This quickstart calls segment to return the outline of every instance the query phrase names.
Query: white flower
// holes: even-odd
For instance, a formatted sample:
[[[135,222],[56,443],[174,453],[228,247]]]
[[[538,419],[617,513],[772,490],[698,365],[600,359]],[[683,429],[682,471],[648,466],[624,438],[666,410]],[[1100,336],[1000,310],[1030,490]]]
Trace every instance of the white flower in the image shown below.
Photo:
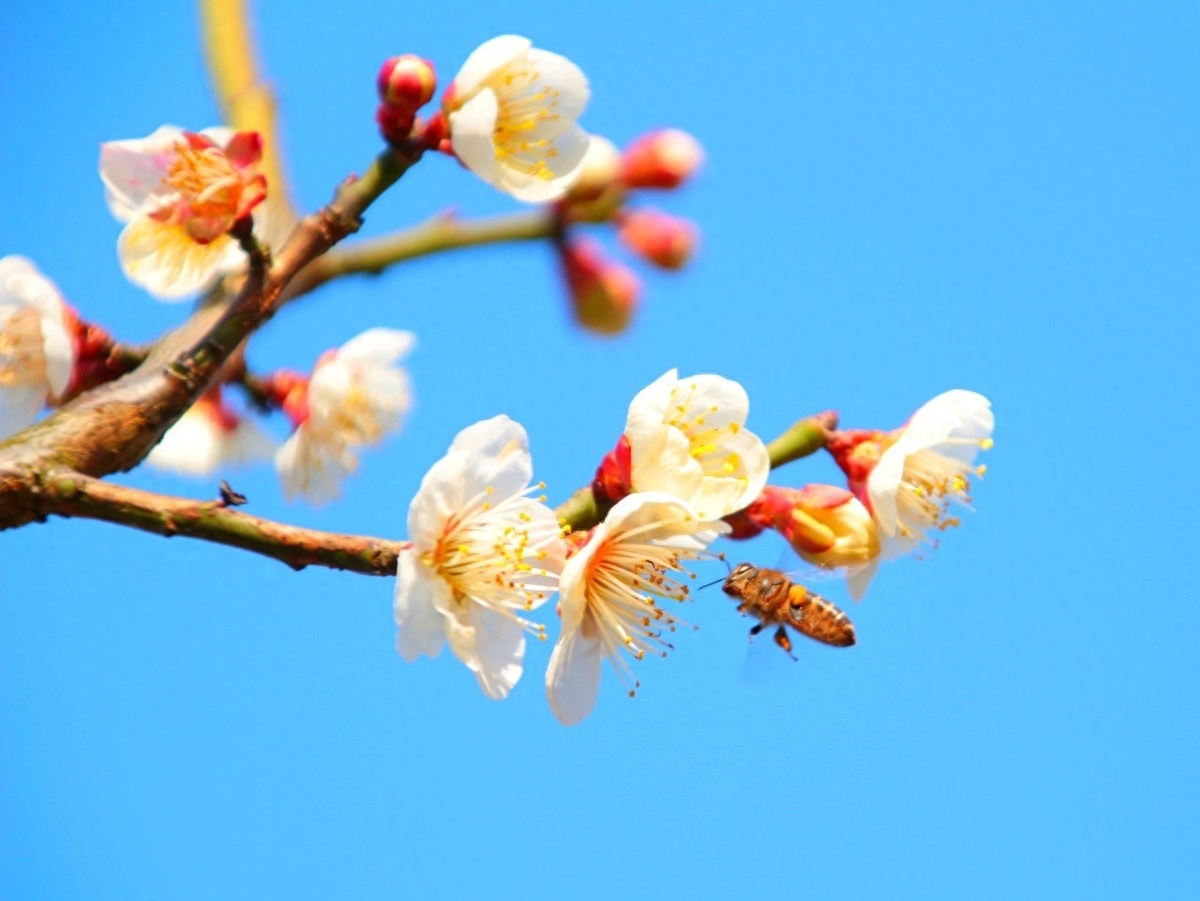
[[[673,369],[636,395],[629,408],[624,434],[630,445],[632,491],[664,490],[690,503],[699,519],[715,519],[748,506],[765,486],[771,465],[763,441],[743,427],[749,411],[749,399],[739,383],[714,375],[698,375],[680,379]]]
[[[597,697],[602,660],[607,657],[623,681],[635,688],[637,684],[622,651],[640,661],[647,651],[665,656],[663,649],[672,646],[662,638],[663,631],[674,631],[675,619],[655,603],[655,598],[683,601],[689,596],[689,586],[672,574],[687,572],[682,563],[708,556],[705,549],[718,534],[730,530],[721,520],[700,520],[684,501],[664,492],[645,492],[628,495],[610,510],[604,522],[595,528],[584,547],[565,563],[560,582],[561,635],[551,657],[546,679],[547,696],[555,716],[566,725],[578,723],[592,711]]]
[[[950,514],[950,503],[969,504],[970,476],[983,474],[984,467],[971,467],[979,450],[991,448],[994,419],[988,399],[978,393],[957,389],[939,395],[921,407],[891,441],[869,474],[867,488],[874,516],[884,539],[884,556],[893,557],[915,549],[930,530],[940,531],[959,524],[958,518]]]
[[[45,401],[61,399],[70,382],[75,356],[73,339],[74,315],[66,306],[55,284],[40,273],[31,261],[19,256],[7,256],[0,260],[0,441],[32,424]]]
[[[128,278],[162,300],[178,300],[197,292],[221,274],[240,268],[246,258],[228,231],[267,197],[265,177],[256,171],[261,154],[261,141],[258,134],[214,127],[195,134],[172,126],[162,126],[146,138],[115,141],[101,145],[100,172],[110,209],[117,219],[127,224],[118,241],[119,260]]]
[[[290,499],[300,494],[313,503],[323,503],[336,497],[342,480],[357,467],[357,453],[363,446],[378,443],[387,433],[398,429],[411,405],[411,393],[407,373],[395,364],[413,347],[416,338],[409,332],[375,327],[355,337],[339,348],[324,355],[317,363],[303,397],[298,401],[297,428],[276,453],[276,466],[286,495]]]
[[[543,486],[530,486],[532,464],[524,429],[504,415],[465,428],[454,440],[447,454],[427,472],[409,508],[408,529],[412,546],[400,553],[394,601],[398,653],[410,663],[422,654],[435,657],[447,639],[455,656],[473,672],[483,692],[492,699],[503,699],[521,675],[526,630],[543,636],[542,629],[521,615],[542,605],[556,589],[562,556],[561,528],[553,511],[539,499],[527,496]]]
[[[556,54],[534,48],[527,38],[506,34],[488,41],[472,52],[456,76],[444,100],[453,151],[464,164],[488,183],[526,202],[547,202],[562,196],[577,175],[589,143],[588,134],[575,124],[587,103],[590,93],[586,78],[574,63]]]
[[[271,458],[276,442],[252,421],[242,417],[223,405],[218,390],[206,393],[166,432],[159,443],[146,458],[146,462],[156,468],[196,477],[208,476],[222,467],[236,467]]]

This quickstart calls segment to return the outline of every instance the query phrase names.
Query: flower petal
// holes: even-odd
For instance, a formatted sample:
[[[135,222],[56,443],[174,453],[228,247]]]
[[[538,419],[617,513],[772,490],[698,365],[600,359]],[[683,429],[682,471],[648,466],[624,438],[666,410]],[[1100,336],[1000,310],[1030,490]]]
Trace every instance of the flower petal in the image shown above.
[[[106,199],[113,215],[120,221],[128,221],[140,213],[155,209],[175,196],[175,191],[163,182],[174,157],[173,147],[185,141],[183,130],[177,127],[164,125],[145,138],[113,141],[101,144],[100,175],[106,189]]]
[[[514,35],[501,35],[487,41],[475,49],[467,58],[453,80],[453,88],[459,98],[469,97],[490,74],[519,56],[524,55],[532,46],[531,41],[525,37]]]
[[[498,100],[492,91],[483,89],[458,110],[450,114],[449,121],[454,153],[465,166],[485,181],[496,187],[501,187],[502,170],[497,160],[494,132],[499,108]]]
[[[445,640],[443,619],[438,606],[448,603],[449,599],[438,596],[449,593],[448,587],[420,562],[414,548],[399,553],[396,585],[394,592],[393,612],[397,629],[396,648],[401,657],[410,663],[423,654],[431,658],[439,655]]]
[[[118,255],[125,274],[134,283],[144,288],[157,298],[170,301],[180,301],[198,293],[221,274],[236,268],[242,263],[243,256],[235,241],[225,235],[205,245],[196,244],[174,227],[146,217],[139,217],[127,223],[118,240]]]
[[[18,386],[5,387],[0,392],[0,440],[3,440],[31,425],[36,419],[45,399],[45,389],[34,386]]]
[[[574,628],[563,632],[552,653],[546,675],[546,691],[551,710],[560,722],[568,726],[577,724],[591,713],[598,697],[603,649],[601,642],[596,638],[585,637],[582,629]]]
[[[360,361],[380,367],[390,367],[410,352],[415,344],[415,335],[411,332],[378,327],[369,329],[346,342],[337,350],[337,357],[344,360]]]

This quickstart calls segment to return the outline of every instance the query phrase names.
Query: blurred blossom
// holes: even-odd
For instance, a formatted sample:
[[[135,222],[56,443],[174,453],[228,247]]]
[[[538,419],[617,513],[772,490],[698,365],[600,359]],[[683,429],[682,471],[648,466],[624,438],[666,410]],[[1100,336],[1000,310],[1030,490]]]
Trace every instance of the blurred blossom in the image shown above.
[[[276,442],[252,421],[240,415],[223,404],[220,387],[207,391],[165,434],[160,442],[146,458],[146,462],[156,468],[197,477],[209,475],[224,467],[235,467],[270,459],[275,450]]]
[[[687,601],[690,586],[674,574],[690,576],[683,562],[710,556],[704,549],[729,527],[719,520],[703,521],[681,500],[661,491],[632,494],[615,505],[583,546],[564,564],[560,585],[561,635],[553,651],[546,677],[547,698],[556,717],[566,725],[573,725],[588,716],[596,703],[602,662],[606,657],[632,692],[638,685],[624,653],[639,661],[647,652],[662,655],[673,646],[663,638],[663,632],[674,632],[676,619],[657,604],[656,599]]]
[[[245,256],[228,232],[266,198],[266,179],[257,169],[262,147],[257,132],[237,132],[221,127],[194,133],[164,125],[146,138],[115,141],[101,145],[100,170],[112,214],[126,225],[118,241],[119,259],[128,278],[162,300],[178,300],[200,291],[220,275],[243,266]]]
[[[407,372],[396,363],[411,350],[416,338],[409,332],[375,327],[346,342],[340,349],[327,352],[318,361],[310,378],[296,377],[285,385],[284,408],[297,427],[276,454],[276,466],[287,498],[301,495],[313,503],[324,503],[337,496],[342,480],[356,469],[358,452],[365,446],[378,443],[388,433],[399,429],[412,401]]]
[[[543,637],[542,628],[521,615],[542,605],[556,589],[564,551],[559,521],[543,499],[527,496],[544,486],[531,486],[532,462],[524,429],[504,415],[465,428],[454,440],[447,453],[426,474],[408,512],[408,532],[412,545],[400,553],[394,601],[398,653],[410,663],[422,654],[436,657],[447,640],[454,655],[472,671],[488,698],[503,699],[522,674],[526,630]]]
[[[486,42],[470,54],[445,95],[442,106],[448,120],[451,148],[463,163],[485,181],[525,202],[549,202],[562,196],[579,173],[590,140],[576,122],[591,96],[586,78],[574,63],[559,55],[535,48],[527,38],[506,34]]]
[[[627,267],[605,257],[599,245],[589,240],[564,241],[560,246],[560,255],[576,321],[586,328],[598,334],[613,335],[621,333],[628,327],[639,301],[641,285],[636,275]]]
[[[676,129],[665,129],[648,133],[635,140],[622,154],[622,181],[630,189],[652,188],[665,189],[677,188],[694,175],[703,161],[703,151],[696,139],[686,132]]]
[[[757,497],[765,485],[771,465],[763,441],[744,427],[749,411],[749,400],[741,384],[716,375],[704,374],[680,379],[673,368],[637,395],[630,404],[624,435],[630,447],[630,486],[632,491],[664,490],[690,504],[699,519],[716,519],[744,508]]]
[[[75,360],[75,335],[77,320],[62,298],[56,285],[39,271],[32,262],[23,257],[11,255],[0,259],[0,441],[34,423],[42,404],[60,399],[69,385]]]
[[[644,208],[626,212],[620,217],[619,238],[629,249],[650,263],[664,269],[677,270],[686,265],[694,253],[698,239],[698,231],[693,223],[654,209]]]

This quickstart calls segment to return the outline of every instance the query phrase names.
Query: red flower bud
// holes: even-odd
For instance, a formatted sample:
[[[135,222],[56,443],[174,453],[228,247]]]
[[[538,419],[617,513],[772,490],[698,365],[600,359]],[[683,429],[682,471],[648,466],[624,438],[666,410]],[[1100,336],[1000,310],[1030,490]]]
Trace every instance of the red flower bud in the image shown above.
[[[636,308],[640,291],[640,284],[635,275],[626,267],[606,259],[598,246],[591,241],[561,244],[561,256],[565,277],[570,291],[575,317],[580,324],[596,333],[608,335],[618,334],[627,327]]]
[[[431,99],[437,87],[435,70],[431,62],[411,54],[406,54],[388,59],[380,69],[377,79],[378,92],[383,103],[414,112]]]
[[[618,232],[620,240],[632,251],[652,264],[668,270],[679,270],[689,261],[696,247],[698,231],[693,223],[653,209],[632,210],[622,216]]]
[[[694,174],[703,159],[703,152],[699,144],[691,135],[676,129],[667,129],[649,133],[635,140],[622,154],[622,179],[627,187],[635,189],[644,188],[675,189]]]

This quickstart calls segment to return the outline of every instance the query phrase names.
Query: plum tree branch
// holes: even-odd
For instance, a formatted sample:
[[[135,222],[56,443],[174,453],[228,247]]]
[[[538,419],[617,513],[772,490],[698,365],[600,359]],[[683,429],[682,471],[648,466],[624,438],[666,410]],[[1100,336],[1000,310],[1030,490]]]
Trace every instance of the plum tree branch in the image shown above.
[[[41,476],[38,500],[40,519],[51,515],[85,518],[119,524],[166,537],[182,536],[238,548],[283,562],[295,570],[318,566],[370,575],[396,575],[397,556],[409,543],[365,536],[346,535],[291,526],[250,515],[227,506],[223,500],[199,501],[169,496],[122,486],[59,468]]]
[[[334,279],[355,274],[379,274],[392,266],[435,253],[491,244],[547,239],[556,234],[560,226],[554,209],[549,207],[532,211],[463,221],[450,212],[440,214],[418,225],[378,238],[339,248],[316,261],[298,276],[285,293],[285,300],[292,300],[317,289]]]
[[[282,162],[282,141],[277,119],[277,107],[273,90],[262,80],[250,24],[250,17],[245,0],[199,0],[200,25],[205,57],[217,103],[227,123],[235,129],[256,131],[263,137],[263,155],[260,165],[268,183],[272,234],[287,235],[297,220]]]

